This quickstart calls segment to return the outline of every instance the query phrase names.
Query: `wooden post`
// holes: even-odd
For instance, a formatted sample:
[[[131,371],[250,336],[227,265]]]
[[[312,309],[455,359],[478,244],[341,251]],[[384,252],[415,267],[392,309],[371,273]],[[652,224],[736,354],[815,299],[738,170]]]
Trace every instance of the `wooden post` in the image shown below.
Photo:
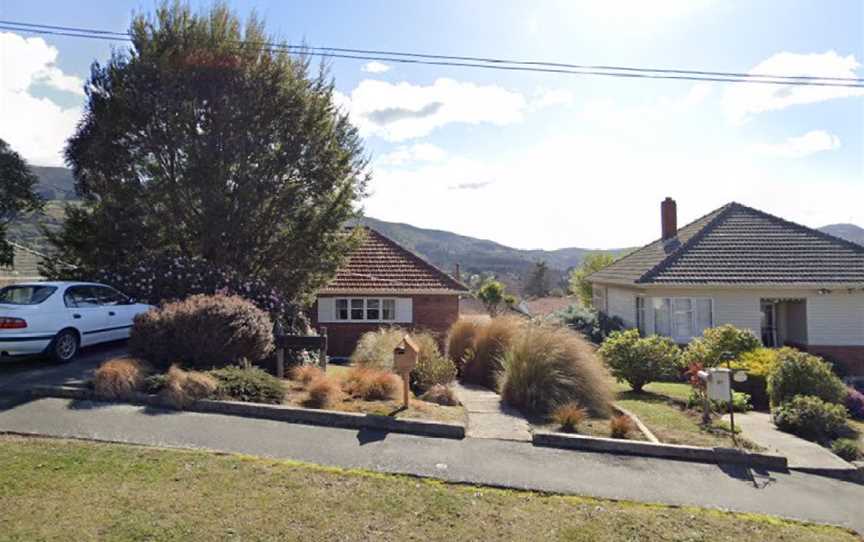
[[[277,378],[282,379],[284,378],[285,374],[284,366],[285,352],[284,348],[278,347],[276,353],[276,360],[277,364],[276,369],[276,374]]]
[[[328,362],[328,346],[327,327],[321,327],[320,331],[322,339],[322,343],[321,350],[319,350],[319,365],[322,370],[326,371],[327,366]]]
[[[410,372],[402,372],[403,390],[403,404],[404,408],[408,409],[410,405],[409,392],[409,387],[410,383],[409,382]]]

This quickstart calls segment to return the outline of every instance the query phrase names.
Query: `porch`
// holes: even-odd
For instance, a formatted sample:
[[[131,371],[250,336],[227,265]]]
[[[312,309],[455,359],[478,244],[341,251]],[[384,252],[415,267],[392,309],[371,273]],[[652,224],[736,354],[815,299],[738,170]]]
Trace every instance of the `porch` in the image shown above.
[[[761,340],[766,347],[794,346],[805,350],[808,343],[807,314],[807,300],[803,298],[761,298],[760,302],[761,318]]]

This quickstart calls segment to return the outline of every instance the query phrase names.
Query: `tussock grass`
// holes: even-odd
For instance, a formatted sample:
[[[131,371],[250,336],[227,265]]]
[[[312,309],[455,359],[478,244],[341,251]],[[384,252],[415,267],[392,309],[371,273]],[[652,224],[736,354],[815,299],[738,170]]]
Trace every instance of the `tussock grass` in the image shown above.
[[[482,326],[481,322],[473,318],[461,318],[452,324],[447,334],[446,351],[446,355],[454,364],[457,368],[459,374],[462,374],[463,368],[466,362],[474,350],[477,336]]]
[[[367,401],[384,400],[395,398],[401,389],[400,379],[395,375],[389,372],[365,367],[356,367],[348,372],[343,381],[343,390],[350,395]]]
[[[308,386],[308,396],[304,403],[307,406],[314,408],[326,408],[335,402],[340,393],[340,388],[338,383],[331,378],[322,374],[311,381]]]
[[[473,346],[468,353],[463,368],[462,376],[465,381],[498,390],[499,379],[503,370],[502,359],[504,354],[519,333],[528,324],[524,319],[514,316],[500,316],[485,322],[478,323],[477,331],[474,337]]]
[[[556,408],[552,414],[552,419],[559,427],[561,431],[569,433],[577,432],[579,425],[587,419],[588,413],[586,409],[574,402],[570,402]]]
[[[215,396],[218,386],[218,381],[213,377],[205,373],[194,371],[186,371],[173,364],[168,370],[165,382],[160,394],[177,408],[183,408],[198,400]]]
[[[135,392],[143,390],[146,377],[153,370],[149,364],[139,359],[128,357],[110,359],[103,363],[95,372],[93,382],[95,392],[98,396],[110,399],[124,399],[129,397]]]
[[[610,420],[610,437],[618,439],[626,439],[629,434],[636,430],[635,424],[633,422],[630,417],[622,414],[614,417]]]
[[[305,385],[307,385],[314,380],[324,375],[323,371],[318,366],[306,364],[301,364],[291,370],[290,376],[292,380],[295,380]]]
[[[525,327],[502,356],[503,369],[501,392],[505,401],[532,414],[549,415],[559,406],[576,401],[595,416],[605,417],[609,415],[612,393],[603,367],[597,358],[592,347],[584,338],[572,331],[562,327],[549,325]]]

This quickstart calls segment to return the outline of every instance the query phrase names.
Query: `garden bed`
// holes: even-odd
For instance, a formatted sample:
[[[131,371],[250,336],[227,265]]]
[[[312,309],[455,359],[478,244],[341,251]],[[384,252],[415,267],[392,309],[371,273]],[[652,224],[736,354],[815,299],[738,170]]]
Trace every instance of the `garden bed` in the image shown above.
[[[690,392],[690,385],[681,383],[654,383],[647,385],[641,393],[633,392],[626,384],[616,383],[616,403],[636,415],[662,443],[710,447],[720,447],[739,448],[756,451],[762,448],[736,434],[734,440],[728,424],[715,418],[711,425],[707,427],[701,424],[701,412],[686,408],[686,400]]]
[[[334,411],[371,414],[402,418],[438,421],[464,424],[466,419],[464,407],[460,406],[446,406],[420,400],[411,394],[409,408],[405,409],[402,403],[400,389],[398,398],[391,398],[379,400],[365,400],[361,398],[352,396],[339,389],[330,403],[321,409]],[[307,385],[299,381],[288,378],[284,381],[286,390],[286,395],[283,404],[303,407],[307,405],[308,394]],[[351,366],[329,364],[325,374],[339,383],[348,376]]]

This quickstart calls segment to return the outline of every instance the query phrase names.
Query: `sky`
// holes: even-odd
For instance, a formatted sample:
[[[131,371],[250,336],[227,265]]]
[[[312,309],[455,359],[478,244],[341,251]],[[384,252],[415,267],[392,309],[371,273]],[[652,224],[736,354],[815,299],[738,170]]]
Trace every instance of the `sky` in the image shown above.
[[[677,200],[680,226],[733,200],[812,227],[845,221],[864,226],[864,88],[808,87],[610,78],[329,59],[339,102],[363,135],[373,177],[363,211],[372,217],[489,239],[517,248],[608,248],[644,245],[660,236],[660,200],[668,196]],[[274,37],[295,44],[602,65],[864,78],[864,3],[859,0],[658,0],[470,1],[233,1],[229,5],[242,17],[257,11]],[[62,147],[80,118],[89,66],[125,45],[75,38],[31,35],[0,30],[0,136],[33,165],[62,165]],[[119,0],[62,1],[0,0],[0,19],[118,31],[126,30],[133,14],[152,10],[157,3]],[[205,9],[210,2],[191,2]]]

